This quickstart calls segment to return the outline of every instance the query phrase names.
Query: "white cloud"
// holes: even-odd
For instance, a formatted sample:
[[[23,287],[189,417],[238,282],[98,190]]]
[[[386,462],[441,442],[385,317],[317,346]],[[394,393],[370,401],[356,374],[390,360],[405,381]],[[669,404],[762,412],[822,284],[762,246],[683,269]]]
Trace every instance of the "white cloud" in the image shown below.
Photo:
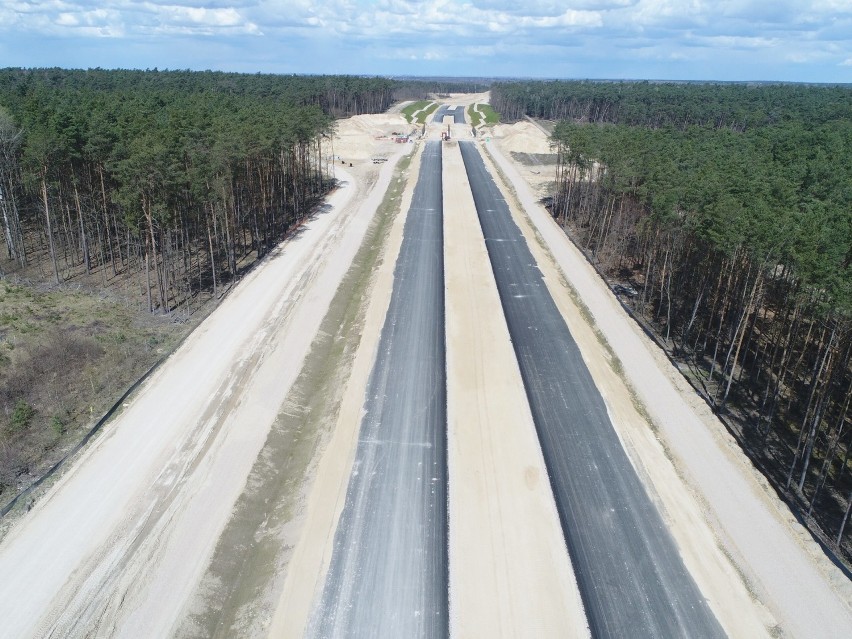
[[[232,31],[243,34],[260,33],[257,25],[247,20],[233,7],[208,9],[208,8],[177,5],[161,5],[150,3],[144,4],[156,18],[153,31],[159,33],[174,31],[210,35],[223,30]]]
[[[823,52],[817,51],[794,51],[784,55],[784,59],[789,62],[796,64],[808,64],[822,59],[826,56]]]
[[[676,77],[688,77],[690,66],[700,62],[720,79],[744,75],[749,68],[760,69],[752,77],[765,75],[764,69],[775,68],[780,79],[794,66],[804,78],[803,67],[820,64],[838,76],[852,58],[852,0],[563,0],[269,0],[0,0],[0,56],[18,55],[11,63],[29,65],[38,52],[14,44],[16,38],[50,36],[74,45],[98,38],[124,36],[134,39],[134,50],[148,56],[136,66],[153,66],[173,50],[171,68],[217,64],[211,40],[228,49],[229,64],[257,65],[267,71],[278,60],[284,71],[308,70],[307,65],[331,64],[360,73],[381,73],[394,67],[384,61],[407,61],[406,73],[480,72],[484,58],[490,58],[486,67],[493,74],[550,75],[557,69],[572,69],[584,77],[628,73],[627,69],[638,69],[631,77],[642,77],[640,63],[670,64]],[[60,51],[53,64],[68,64]],[[657,78],[663,66],[648,67]],[[103,66],[103,58],[97,58],[92,66]],[[248,45],[250,35],[258,45]]]
[[[848,0],[812,0],[810,4],[812,9],[818,12],[828,12],[836,15],[841,14],[849,15],[852,14],[852,3]]]
[[[132,2],[128,0],[107,0],[103,2],[52,0],[41,2],[26,0],[15,2],[0,0],[0,18],[6,18],[5,23],[18,29],[57,36],[82,37],[102,36],[115,37],[131,34],[153,35],[168,34],[212,35],[223,32],[238,34],[260,33],[258,26],[245,18],[237,7],[231,6],[200,6],[199,0],[185,0]]]
[[[557,15],[569,11],[599,11],[629,7],[638,4],[641,0],[528,0],[522,3],[515,0],[470,0],[470,4],[478,9],[489,10],[526,15]]]
[[[775,47],[782,44],[781,39],[777,38],[758,36],[743,36],[714,35],[710,36],[699,36],[690,38],[694,43],[702,46],[727,50],[734,49],[759,49]]]
[[[66,13],[64,12],[59,14],[55,22],[61,26],[66,26],[73,27],[79,25],[79,19],[75,14],[71,13]]]
[[[294,8],[264,1],[245,13],[266,31],[270,28],[297,30],[318,25],[332,33],[379,42],[394,39],[404,34],[415,40],[428,36],[461,44],[457,38],[477,38],[486,34],[521,35],[542,29],[574,29],[598,26],[603,24],[599,13],[556,6],[552,11],[541,3],[537,6],[517,8],[517,3],[506,3],[506,7],[491,6],[483,7],[477,2],[458,2],[451,0],[434,0],[427,2],[408,0],[385,0],[359,5],[347,0],[331,0],[330,2],[309,4],[300,3]]]

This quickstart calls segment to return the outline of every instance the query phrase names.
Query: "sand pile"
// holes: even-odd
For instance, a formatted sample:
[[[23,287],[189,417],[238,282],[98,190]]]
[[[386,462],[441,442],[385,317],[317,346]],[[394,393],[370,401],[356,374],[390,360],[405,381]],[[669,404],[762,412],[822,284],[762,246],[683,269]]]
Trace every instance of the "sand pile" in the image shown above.
[[[361,115],[338,121],[336,134],[333,142],[334,148],[334,155],[346,163],[353,162],[359,163],[377,157],[386,157],[398,150],[397,144],[392,138],[393,134],[408,134],[413,133],[417,130],[415,126],[408,124],[400,114],[381,114],[377,115]]]
[[[500,124],[493,127],[492,136],[497,146],[503,154],[516,160],[518,170],[529,185],[539,197],[545,197],[551,195],[556,174],[556,164],[552,161],[547,161],[540,156],[554,154],[547,133],[528,120],[511,124]],[[513,154],[526,154],[526,159],[521,159]]]
[[[547,135],[533,123],[525,121],[512,124],[500,124],[493,127],[493,138],[499,141],[502,150],[509,153],[514,152],[537,154],[548,154],[553,153]]]

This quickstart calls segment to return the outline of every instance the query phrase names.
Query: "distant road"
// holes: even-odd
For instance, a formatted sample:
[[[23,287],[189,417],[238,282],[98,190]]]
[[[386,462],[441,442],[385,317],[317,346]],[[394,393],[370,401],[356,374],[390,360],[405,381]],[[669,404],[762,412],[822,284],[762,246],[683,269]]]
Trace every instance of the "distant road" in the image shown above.
[[[486,170],[478,150],[473,142],[460,142],[461,149],[501,299],[552,484],[557,507],[593,637],[725,637],[722,630],[680,558],[675,543],[636,474],[610,422],[605,405],[571,335],[544,282],[535,261],[496,184]]]
[[[465,123],[465,107],[460,105],[456,106],[455,110],[451,111],[449,107],[453,105],[441,105],[435,113],[434,119],[433,121],[437,123],[443,123],[444,117],[449,116],[454,117],[454,124],[461,124]]]
[[[345,503],[335,535],[334,548],[325,586],[309,627],[310,637],[352,637],[445,638],[448,634],[446,399],[443,254],[442,167],[440,142],[427,142],[394,274],[394,289],[381,335],[377,358],[367,386],[366,408]]]

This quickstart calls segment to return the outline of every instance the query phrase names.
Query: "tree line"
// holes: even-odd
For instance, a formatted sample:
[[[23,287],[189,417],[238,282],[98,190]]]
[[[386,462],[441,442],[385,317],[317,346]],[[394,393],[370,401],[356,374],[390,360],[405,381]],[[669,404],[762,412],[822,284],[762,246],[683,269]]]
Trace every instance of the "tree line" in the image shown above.
[[[426,79],[414,77],[399,77],[395,79],[398,83],[394,93],[395,99],[400,101],[428,99],[431,94],[446,95],[457,93],[481,93],[489,90],[491,80],[483,78],[448,78],[434,77]]]
[[[262,257],[304,217],[331,186],[327,163],[335,116],[383,111],[392,103],[396,82],[379,78],[250,75],[207,72],[21,70],[0,69],[0,209],[8,269],[37,269],[58,284],[82,272],[98,274],[104,284],[116,275],[138,274],[138,285],[149,309],[167,312],[191,300],[200,289],[215,291],[238,275],[244,257]]]
[[[744,131],[749,128],[779,125],[793,121],[818,123],[852,118],[849,87],[788,84],[695,83],[592,81],[551,81],[547,82],[495,82],[491,87],[491,104],[501,115],[504,121],[518,120],[526,116],[549,120],[566,120],[581,123],[599,123],[622,124],[652,128],[699,126]]]
[[[636,313],[650,325],[719,412],[730,416],[740,443],[784,495],[797,506],[824,539],[850,556],[849,520],[852,509],[852,412],[852,116],[852,89],[792,86],[761,87],[727,86],[731,94],[712,100],[707,86],[677,85],[659,87],[667,99],[689,93],[690,99],[670,106],[659,118],[652,117],[654,84],[603,86],[621,98],[611,120],[626,119],[623,104],[648,104],[641,124],[561,121],[551,135],[559,159],[551,213],[611,278],[625,285],[617,289],[629,297]],[[772,121],[753,117],[772,101],[790,98]],[[586,98],[588,85],[578,82],[578,103]],[[532,115],[548,111],[539,101]],[[560,113],[561,101],[550,111]]]

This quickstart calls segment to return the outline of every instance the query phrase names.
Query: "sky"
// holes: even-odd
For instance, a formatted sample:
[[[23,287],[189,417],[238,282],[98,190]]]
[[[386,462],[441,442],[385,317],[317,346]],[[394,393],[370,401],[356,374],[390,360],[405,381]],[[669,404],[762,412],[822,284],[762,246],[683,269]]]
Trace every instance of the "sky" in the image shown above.
[[[254,73],[336,74],[491,77],[644,79],[747,81],[852,82],[852,0],[323,0],[146,0],[0,0],[0,67],[33,67],[221,70]]]

